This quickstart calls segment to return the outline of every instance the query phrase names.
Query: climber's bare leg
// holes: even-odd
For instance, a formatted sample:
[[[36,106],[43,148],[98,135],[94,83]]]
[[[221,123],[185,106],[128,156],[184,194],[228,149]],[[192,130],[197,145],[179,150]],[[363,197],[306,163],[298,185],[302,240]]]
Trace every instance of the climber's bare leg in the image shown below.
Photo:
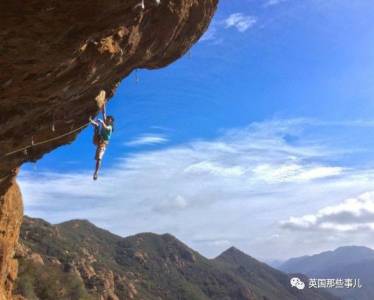
[[[98,172],[100,168],[101,164],[101,159],[97,159],[96,162],[95,171],[93,177],[94,180],[97,180],[98,176]]]

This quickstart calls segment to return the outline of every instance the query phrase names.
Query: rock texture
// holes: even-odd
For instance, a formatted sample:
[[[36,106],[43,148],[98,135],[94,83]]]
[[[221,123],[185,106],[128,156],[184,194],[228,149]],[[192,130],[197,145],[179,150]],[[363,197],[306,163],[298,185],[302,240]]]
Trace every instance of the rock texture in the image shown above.
[[[87,0],[83,1],[37,0],[0,0],[0,185],[0,196],[2,200],[0,211],[0,231],[2,235],[0,271],[1,269],[0,298],[9,298],[9,280],[15,273],[10,260],[11,254],[18,231],[17,224],[21,223],[21,200],[13,179],[19,166],[26,161],[35,161],[43,155],[59,146],[73,141],[78,132],[42,145],[32,146],[42,141],[55,138],[67,132],[78,128],[87,123],[89,117],[97,114],[98,106],[94,98],[104,90],[108,99],[112,96],[118,83],[133,70],[139,68],[159,68],[167,65],[183,55],[198,39],[206,29],[214,13],[218,0],[144,0],[144,10],[139,4],[142,0]],[[24,151],[12,152],[27,147]],[[11,216],[16,218],[9,222]]]
[[[14,257],[15,248],[17,243],[23,213],[22,198],[20,191],[16,182],[13,180],[6,183],[0,184],[0,189],[7,191],[0,196],[0,300],[10,299],[14,281],[15,281],[17,274],[17,261]]]

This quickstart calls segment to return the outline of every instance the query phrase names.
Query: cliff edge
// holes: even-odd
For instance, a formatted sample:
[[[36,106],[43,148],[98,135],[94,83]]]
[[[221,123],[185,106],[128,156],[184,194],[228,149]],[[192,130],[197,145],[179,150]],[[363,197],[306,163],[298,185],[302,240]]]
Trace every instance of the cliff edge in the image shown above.
[[[0,179],[0,300],[11,299],[12,285],[17,273],[16,262],[13,257],[23,213],[21,195],[14,178],[19,167],[24,162],[38,160],[46,153],[62,145],[73,141],[83,125],[87,123],[88,117],[97,114],[98,108],[95,98],[103,89],[106,93],[106,99],[112,97],[119,82],[136,68],[159,68],[167,65],[179,58],[196,42],[206,29],[215,11],[218,0],[145,0],[143,8],[140,0],[108,0],[104,1],[88,0],[83,1],[5,0],[0,3]],[[73,130],[78,132],[58,139],[53,139]],[[52,141],[44,144],[38,144],[46,140]]]

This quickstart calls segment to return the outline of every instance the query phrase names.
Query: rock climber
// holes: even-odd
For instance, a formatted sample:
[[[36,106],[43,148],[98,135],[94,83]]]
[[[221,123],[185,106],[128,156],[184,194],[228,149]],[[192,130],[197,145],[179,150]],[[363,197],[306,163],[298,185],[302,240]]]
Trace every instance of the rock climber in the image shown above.
[[[94,181],[98,179],[98,173],[102,163],[102,160],[111,137],[113,131],[114,119],[112,116],[106,116],[106,109],[104,103],[102,110],[102,115],[103,119],[102,120],[98,118],[97,120],[90,119],[91,124],[93,125],[95,130],[94,135],[94,143],[97,147],[95,157],[96,162],[95,171],[93,177]]]

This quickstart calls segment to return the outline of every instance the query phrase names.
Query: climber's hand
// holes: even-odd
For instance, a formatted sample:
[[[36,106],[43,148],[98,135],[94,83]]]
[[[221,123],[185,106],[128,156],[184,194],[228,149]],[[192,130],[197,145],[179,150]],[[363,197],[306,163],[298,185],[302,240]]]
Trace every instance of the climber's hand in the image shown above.
[[[90,117],[92,116],[89,117],[89,122],[95,126],[98,126],[98,123],[94,120]]]

